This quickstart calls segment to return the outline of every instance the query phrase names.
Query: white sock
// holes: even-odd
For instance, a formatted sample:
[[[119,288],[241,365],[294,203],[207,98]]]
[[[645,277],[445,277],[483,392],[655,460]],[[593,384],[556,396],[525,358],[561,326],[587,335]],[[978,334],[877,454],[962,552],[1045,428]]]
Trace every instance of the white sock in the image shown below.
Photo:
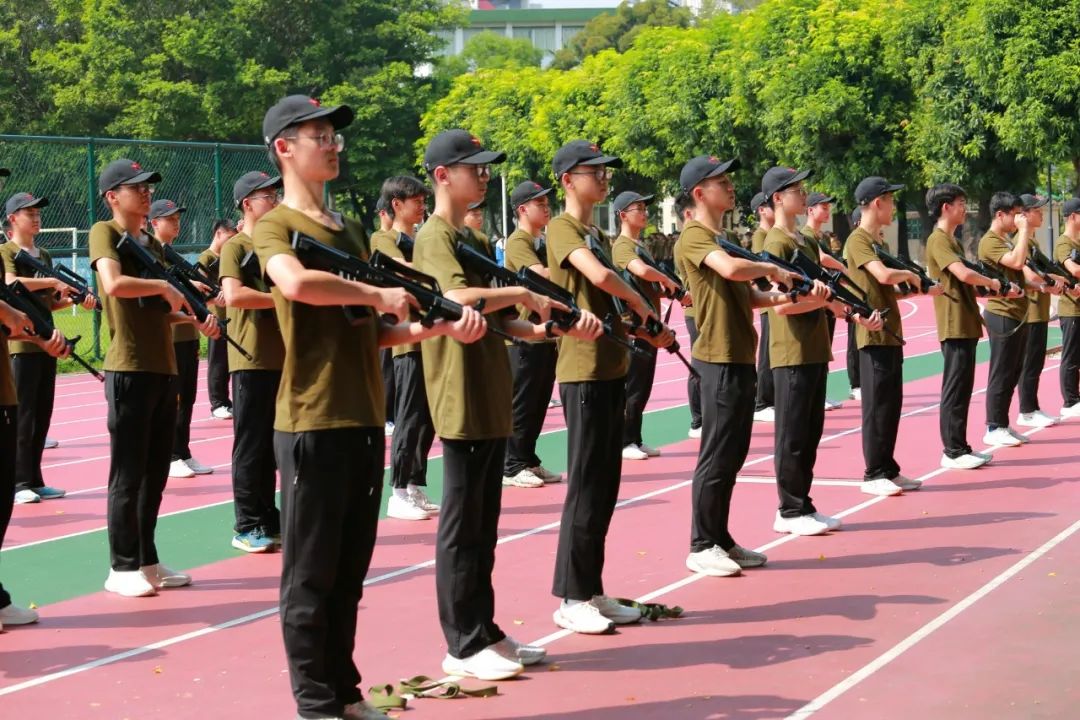
[[[581,600],[575,600],[566,598],[562,602],[562,607],[567,608],[586,602]]]
[[[416,484],[409,483],[407,486],[407,492],[411,494],[411,493],[415,493],[416,491],[420,489],[420,486],[414,485]]]
[[[394,495],[399,498],[404,499],[408,497],[408,492],[407,488],[399,488],[395,487],[393,490]]]

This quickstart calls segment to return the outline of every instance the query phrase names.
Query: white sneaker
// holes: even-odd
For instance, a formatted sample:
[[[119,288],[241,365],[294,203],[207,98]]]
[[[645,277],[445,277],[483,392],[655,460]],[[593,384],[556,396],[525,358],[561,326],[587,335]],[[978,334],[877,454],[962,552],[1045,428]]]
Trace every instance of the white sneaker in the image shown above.
[[[920,489],[924,481],[918,479],[912,478],[900,474],[890,481],[895,485],[899,487],[904,491],[912,491]]]
[[[1080,417],[1080,402],[1070,406],[1063,406],[1060,411],[1060,417],[1063,419]]]
[[[183,461],[195,475],[201,475],[212,474],[215,470],[211,467],[203,464],[192,457]]]
[[[617,625],[638,623],[642,617],[640,610],[623,605],[615,600],[605,595],[596,595],[590,601],[597,609],[601,615]]]
[[[415,502],[413,498],[409,496],[402,497],[392,492],[388,501],[387,516],[396,519],[413,521],[426,520],[430,518],[430,513],[421,506]]]
[[[988,430],[983,438],[983,442],[988,445],[995,446],[1007,446],[1012,447],[1021,445],[1022,441],[1018,439],[1005,427],[1000,427],[994,430]]]
[[[26,504],[37,503],[41,500],[40,496],[31,490],[26,489],[15,492],[14,497],[14,502],[17,504]]]
[[[702,429],[700,426],[696,428],[692,427],[688,430],[688,437],[692,439],[700,439],[702,435]]]
[[[831,529],[827,524],[818,520],[811,514],[790,518],[782,517],[778,511],[775,518],[773,528],[775,532],[801,536],[813,536],[825,534]]]
[[[562,474],[552,472],[541,465],[535,466],[537,467],[528,468],[533,474],[542,479],[545,484],[549,484],[562,482],[563,478]]]
[[[943,454],[941,458],[940,464],[942,468],[951,469],[974,469],[986,464],[988,460],[973,453],[969,453],[955,458],[951,458]]]
[[[393,422],[387,421],[384,428],[385,436],[389,437],[393,434],[395,427]]]
[[[843,406],[843,402],[826,399],[824,406],[825,411],[830,411],[842,408]]]
[[[775,422],[775,411],[773,407],[768,407],[754,412],[754,422],[763,422],[770,423]]]
[[[1030,438],[1026,435],[1019,433],[1010,427],[1007,427],[1006,430],[1021,444],[1025,444],[1030,442]]]
[[[743,547],[739,545],[736,545],[727,552],[728,557],[739,565],[743,569],[760,567],[765,565],[767,561],[767,557],[763,554]]]
[[[559,408],[563,406],[561,401],[558,397],[554,397],[549,400],[548,407],[551,408]]]
[[[532,666],[546,659],[546,649],[542,647],[523,644],[509,636],[505,636],[503,640],[492,646],[502,657],[516,659],[524,666]]]
[[[642,443],[637,446],[641,451],[645,452],[648,457],[657,457],[661,455],[661,451],[650,446],[644,443]]]
[[[231,409],[225,406],[220,406],[213,409],[211,413],[213,418],[223,420],[229,420],[233,418],[233,413]]]
[[[503,486],[526,488],[536,488],[544,486],[544,480],[529,469],[524,469],[512,476],[503,476]]]
[[[111,570],[104,585],[105,590],[126,597],[142,597],[155,595],[156,591],[141,571],[119,571]]]
[[[1056,419],[1049,416],[1039,410],[1029,413],[1020,413],[1017,417],[1017,425],[1023,427],[1028,427],[1037,428],[1048,427],[1057,423]]]
[[[195,476],[195,474],[185,461],[177,459],[171,462],[169,470],[168,476],[172,478],[191,478]]]
[[[523,672],[524,668],[520,661],[504,657],[495,650],[494,644],[467,658],[461,659],[447,654],[442,663],[442,669],[445,674],[461,677],[474,677],[481,680],[494,681],[509,679]]]
[[[861,402],[861,388],[852,388],[849,393],[849,399],[859,402]]]
[[[38,622],[39,618],[38,613],[34,609],[18,607],[12,604],[0,609],[0,627],[4,624],[11,626],[15,626],[26,625]]]
[[[840,519],[832,516],[829,516],[819,512],[816,512],[811,515],[816,520],[825,524],[831,532],[833,531],[841,529],[843,524]]]
[[[159,562],[158,564],[144,566],[139,569],[149,583],[159,589],[183,587],[192,584],[192,576],[188,574],[173,570]]]
[[[614,630],[614,623],[600,613],[596,606],[589,602],[581,602],[570,605],[563,601],[553,613],[553,621],[560,627],[581,634],[605,634]]]
[[[861,492],[871,495],[882,496],[889,496],[898,495],[903,492],[903,488],[888,479],[883,478],[861,482]]]
[[[970,454],[987,461],[985,462],[990,462],[993,458],[992,453],[987,453],[976,451],[974,451]]]
[[[622,451],[622,458],[626,460],[645,460],[649,458],[649,456],[639,445],[631,444],[624,447]]]
[[[47,437],[44,444],[44,449],[53,449],[59,447],[59,442],[55,439]]]
[[[430,514],[437,514],[441,508],[438,504],[434,503],[426,494],[423,488],[419,486],[410,486],[407,490],[408,496],[414,504]]]
[[[713,577],[725,577],[738,575],[742,572],[740,565],[729,557],[728,553],[718,546],[714,546],[703,550],[689,553],[686,559],[686,567],[694,572]]]

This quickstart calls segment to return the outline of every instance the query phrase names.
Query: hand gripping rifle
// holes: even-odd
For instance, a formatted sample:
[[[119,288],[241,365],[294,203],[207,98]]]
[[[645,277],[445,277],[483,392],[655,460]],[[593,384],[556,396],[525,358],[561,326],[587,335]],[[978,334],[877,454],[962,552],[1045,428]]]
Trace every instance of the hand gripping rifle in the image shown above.
[[[919,281],[918,291],[924,294],[939,284],[929,277],[925,269],[913,262],[890,254],[881,246],[875,243],[874,250],[877,257],[887,268],[894,270],[901,270],[908,271],[916,275]],[[910,294],[916,290],[905,283],[899,283],[900,294]],[[946,293],[944,295],[955,302],[956,298]]]
[[[1013,282],[1003,273],[987,265],[981,261],[976,262],[972,262],[963,257],[959,257],[960,261],[966,268],[983,276],[991,280],[998,280],[1001,288],[1000,292],[996,292],[990,288],[983,286],[976,286],[975,289],[977,294],[981,297],[996,296],[1003,297],[1014,288],[1018,290],[1023,289]]]
[[[557,301],[570,308],[569,312],[553,309],[550,322],[564,332],[570,329],[580,318],[581,311],[570,292],[526,267],[522,268],[516,273],[500,265],[486,254],[464,243],[459,242],[456,247],[456,257],[463,265],[486,277],[497,286],[518,286]],[[628,340],[615,334],[611,323],[606,320],[603,324],[604,337],[642,356],[646,356],[647,352]]]
[[[192,316],[201,324],[212,313],[206,304],[204,294],[194,286],[185,273],[174,268],[168,268],[128,233],[124,233],[117,245],[117,251],[127,255],[136,261],[142,270],[142,275],[146,278],[165,281],[182,296],[190,308]],[[254,358],[226,332],[227,319],[219,319],[220,338],[230,344],[246,359],[251,362]],[[140,304],[146,305],[148,301],[167,306],[162,298],[139,297]]]
[[[306,267],[332,273],[346,279],[383,288],[402,288],[415,298],[423,314],[419,322],[425,327],[431,327],[437,320],[456,321],[462,317],[464,306],[445,297],[436,279],[401,263],[377,251],[373,253],[367,262],[346,252],[320,242],[299,232],[293,232],[291,244],[302,264]],[[508,334],[488,324],[487,331],[515,343],[520,342]],[[481,313],[484,303],[482,299],[472,307]],[[346,315],[351,318],[350,308],[346,306]],[[371,309],[363,306],[364,311]]]
[[[652,258],[652,257],[643,247],[635,247],[636,256],[648,267],[663,275],[675,285],[675,291],[668,293],[665,288],[665,292],[673,301],[680,301],[686,296],[687,291],[682,282],[677,276],[664,268]]]
[[[21,282],[17,281],[9,285],[0,281],[0,300],[6,303],[27,316],[34,327],[32,333],[28,328],[24,328],[26,334],[34,336],[46,341],[50,340],[55,330],[51,310],[42,303],[40,299]],[[104,382],[105,378],[100,372],[74,351],[74,347],[81,337],[77,336],[72,338],[65,338],[68,347],[72,349],[70,357],[85,369],[99,381]]]
[[[88,285],[82,278],[65,266],[59,263],[51,267],[42,262],[24,250],[19,250],[14,259],[16,266],[21,266],[25,272],[31,273],[37,278],[51,278],[60,281],[72,288],[71,299],[77,304],[83,303],[88,296],[93,297],[97,305],[97,309],[101,310],[101,302],[99,297],[91,291]]]
[[[1065,287],[1070,290],[1076,286],[1077,281],[1065,268],[1045,255],[1037,246],[1032,244],[1027,264],[1048,286],[1054,286],[1058,283],[1050,276],[1054,274],[1061,275],[1064,279]]]
[[[211,299],[218,296],[221,292],[219,284],[212,278],[208,269],[197,263],[193,264],[188,261],[169,244],[163,244],[165,261],[170,265],[169,270],[181,274],[190,282],[198,282],[206,285],[208,289],[204,299]]]
[[[772,264],[798,276],[790,288],[783,284],[778,286],[781,291],[788,295],[794,303],[798,296],[809,294],[813,289],[812,281],[803,270],[793,264],[765,251],[756,254],[735,243],[731,242],[721,235],[716,235],[716,243],[729,255],[752,262],[763,262]],[[762,291],[768,291],[771,287],[771,283],[763,276],[754,280],[755,285]]]

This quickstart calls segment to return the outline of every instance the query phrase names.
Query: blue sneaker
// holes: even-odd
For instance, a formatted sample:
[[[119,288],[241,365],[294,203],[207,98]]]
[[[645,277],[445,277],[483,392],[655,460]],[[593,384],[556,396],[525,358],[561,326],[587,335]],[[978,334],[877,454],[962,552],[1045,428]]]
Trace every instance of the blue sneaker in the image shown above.
[[[270,551],[273,547],[273,540],[264,534],[261,528],[256,528],[254,530],[234,536],[231,543],[234,548],[250,553],[261,553]]]
[[[42,487],[32,489],[42,500],[55,499],[64,497],[67,491],[60,489],[47,486],[42,486]]]

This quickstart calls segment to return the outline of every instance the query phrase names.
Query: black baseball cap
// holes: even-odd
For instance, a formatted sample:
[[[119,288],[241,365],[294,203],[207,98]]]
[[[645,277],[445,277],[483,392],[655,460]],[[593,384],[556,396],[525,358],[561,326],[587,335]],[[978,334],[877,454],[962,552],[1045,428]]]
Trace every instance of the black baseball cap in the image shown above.
[[[149,210],[148,219],[155,219],[170,216],[179,213],[186,212],[186,208],[179,206],[172,200],[162,199],[152,203]]]
[[[757,213],[761,206],[766,205],[767,199],[763,192],[758,192],[753,197],[750,204],[751,213]]]
[[[836,198],[833,196],[818,192],[808,194],[806,205],[808,208],[816,205],[825,203],[832,204],[836,202]]]
[[[319,100],[305,95],[298,95],[283,97],[265,113],[262,128],[264,142],[267,146],[287,128],[307,121],[324,118],[330,121],[335,130],[343,128],[351,124],[354,118],[354,111],[347,105],[331,106],[322,106]]]
[[[121,158],[110,162],[102,171],[99,177],[99,193],[103,195],[108,191],[112,190],[119,186],[144,183],[156,183],[161,181],[160,173],[144,170],[136,161]]]
[[[477,210],[486,207],[487,202],[486,198],[480,200],[473,203],[468,204],[467,209],[468,211]]]
[[[905,186],[901,184],[893,184],[888,182],[885,178],[877,176],[871,176],[862,180],[856,188],[854,195],[855,200],[857,204],[862,205],[866,204],[883,195],[895,192],[904,188]]]
[[[239,178],[234,184],[234,201],[237,208],[241,206],[243,200],[254,192],[258,190],[269,188],[282,188],[282,179],[278,176],[271,176],[267,173],[259,171],[250,171]]]
[[[1021,194],[1020,197],[1024,211],[1040,208],[1046,205],[1048,201],[1048,198],[1033,194]]]
[[[604,154],[596,143],[585,140],[575,140],[565,144],[555,153],[552,163],[552,167],[556,180],[560,179],[562,175],[578,165],[594,166],[605,165],[620,169],[623,165],[623,161],[617,157]]]
[[[811,170],[798,171],[792,168],[776,166],[767,170],[762,179],[761,190],[767,200],[772,200],[772,195],[805,180],[812,174]]]
[[[633,191],[624,191],[617,196],[613,202],[613,208],[615,213],[621,212],[633,203],[642,202],[646,205],[651,204],[655,195],[641,195]]]
[[[520,206],[535,199],[548,195],[553,190],[550,188],[545,188],[539,184],[532,181],[524,181],[516,186],[510,195],[511,205],[515,209]]]
[[[49,203],[48,199],[43,197],[36,197],[29,193],[24,192],[13,195],[6,201],[5,208],[5,216],[13,214],[18,211],[27,208],[39,208],[46,207]]]
[[[505,153],[485,150],[480,140],[467,131],[460,129],[453,129],[437,134],[428,144],[424,154],[423,167],[429,173],[433,172],[437,166],[449,166],[455,164],[483,165],[503,162],[507,159]]]
[[[1065,201],[1062,207],[1062,215],[1067,218],[1070,214],[1080,213],[1080,198],[1073,197]]]
[[[739,169],[739,163],[737,159],[723,161],[714,156],[702,155],[693,158],[685,164],[680,173],[680,186],[683,191],[688,193],[697,185],[706,179]]]

